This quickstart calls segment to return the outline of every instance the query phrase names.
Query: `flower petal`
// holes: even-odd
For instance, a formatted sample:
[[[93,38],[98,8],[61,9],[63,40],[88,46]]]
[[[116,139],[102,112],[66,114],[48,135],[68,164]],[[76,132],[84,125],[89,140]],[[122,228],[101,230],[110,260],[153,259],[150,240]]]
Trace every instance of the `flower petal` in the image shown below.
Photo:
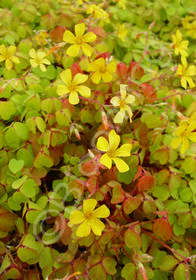
[[[63,37],[63,41],[68,42],[66,43],[71,43],[71,44],[75,43],[76,38],[75,37],[72,32],[68,31],[67,29],[64,33]]]
[[[176,137],[178,138],[173,139],[171,143],[171,147],[174,149],[178,148],[181,144],[182,140],[181,137]]]
[[[97,235],[100,236],[105,227],[104,223],[97,219],[98,218],[93,218],[91,221],[91,226],[92,230],[96,236]]]
[[[40,69],[44,72],[46,72],[46,66],[45,68],[44,64],[40,64]]]
[[[85,24],[84,23],[80,23],[80,24],[75,25],[75,33],[76,37],[77,37],[81,38],[83,35],[85,31]]]
[[[97,148],[98,149],[101,151],[105,151],[104,152],[108,151],[109,147],[109,144],[107,140],[102,136],[98,138],[97,145],[96,144]]]
[[[196,142],[196,132],[192,132],[191,134],[190,132],[189,138],[192,142]]]
[[[37,57],[36,56],[36,54],[35,49],[31,49],[29,52],[29,55],[33,58]]]
[[[76,232],[76,235],[79,237],[85,237],[89,235],[91,231],[91,227],[85,219],[84,221],[78,228]]]
[[[15,63],[19,63],[20,62],[18,57],[14,56],[11,56],[10,59]]]
[[[10,59],[6,59],[5,64],[7,70],[10,70],[13,66],[13,64],[11,60]]]
[[[122,123],[124,119],[125,115],[125,111],[122,107],[121,109],[116,115],[114,118],[114,123]]]
[[[101,74],[98,72],[96,72],[92,75],[91,80],[94,82],[92,83],[98,84],[99,84],[99,83],[101,79]]]
[[[93,48],[89,45],[87,43],[83,43],[81,46],[83,51],[86,56],[91,56],[92,52],[93,52]]]
[[[73,105],[75,105],[79,103],[79,99],[78,94],[77,92],[71,92],[69,96],[69,103]]]
[[[134,96],[130,94],[129,94],[125,100],[126,104],[133,104],[135,101],[135,96]]]
[[[80,46],[79,45],[75,45],[75,44],[71,46],[67,49],[66,54],[72,56],[72,57],[76,57],[79,53],[80,49]]]
[[[125,157],[130,156],[131,148],[132,150],[132,145],[130,144],[123,144],[120,148],[116,150],[115,155],[117,157]]]
[[[113,131],[110,131],[109,136],[109,149],[113,149],[111,150],[115,151],[119,145],[120,141],[120,136],[116,134],[115,130],[111,130]]]
[[[105,83],[107,83],[111,81],[112,79],[112,75],[110,73],[106,72],[104,73],[102,73],[102,78]]]
[[[120,105],[119,106],[120,100],[120,98],[116,96],[112,98],[111,97],[110,103],[114,105],[113,106],[119,107]]]
[[[87,213],[92,213],[95,208],[97,204],[97,200],[93,199],[86,199],[88,200],[84,200],[83,203],[83,210],[84,214]]]
[[[60,73],[60,76],[63,82],[67,85],[69,85],[72,80],[72,74],[70,69],[68,69],[64,70],[64,71]]]
[[[105,205],[103,205],[99,207],[93,211],[93,212],[95,216],[95,217],[100,218],[105,218],[109,216],[110,216],[110,212],[107,206]]]
[[[106,67],[108,72],[112,73],[116,72],[116,63],[114,62],[109,63]]]
[[[121,84],[120,83],[120,87],[121,99],[124,100],[125,98],[127,93],[126,90],[127,85]]]
[[[61,85],[60,84],[57,88],[57,94],[60,96],[62,96],[70,92],[67,86]]]
[[[87,98],[91,96],[91,89],[85,86],[81,85],[79,86],[77,86],[77,92],[79,92],[82,96]]]
[[[112,160],[107,154],[107,153],[103,155],[102,156],[100,159],[100,163],[105,166],[109,169],[111,169],[112,165]]]
[[[73,79],[73,83],[76,85],[86,82],[88,80],[88,76],[84,74],[78,73],[78,75],[77,73]]]
[[[75,211],[71,212],[69,219],[72,225],[73,224],[79,224],[83,222],[84,220],[84,215],[81,211],[77,210],[73,210]]]
[[[129,167],[122,159],[118,158],[113,158],[113,162],[114,161],[119,172],[123,173],[128,171],[129,169]]]
[[[181,153],[185,153],[186,149],[187,151],[189,147],[189,142],[187,138],[183,137],[182,142],[181,149]]]
[[[93,32],[90,32],[86,33],[83,37],[84,41],[89,43],[90,42],[94,42],[95,41],[97,37],[96,34],[93,33]]]

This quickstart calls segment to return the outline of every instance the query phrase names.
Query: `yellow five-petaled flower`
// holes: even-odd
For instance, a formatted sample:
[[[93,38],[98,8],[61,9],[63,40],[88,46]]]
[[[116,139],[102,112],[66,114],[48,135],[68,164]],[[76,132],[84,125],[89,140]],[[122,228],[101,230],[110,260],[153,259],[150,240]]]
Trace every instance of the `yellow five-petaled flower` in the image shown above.
[[[178,67],[176,75],[181,76],[181,83],[182,87],[186,89],[187,88],[187,84],[189,84],[190,88],[191,88],[195,87],[195,83],[193,81],[191,77],[192,76],[196,75],[196,67],[193,65],[186,67],[188,66],[186,58],[182,56],[181,59],[182,64],[178,65]]]
[[[99,218],[107,218],[110,214],[110,212],[107,206],[105,205],[100,206],[99,208],[95,209],[97,202],[95,199],[88,199],[83,201],[83,212],[79,211],[80,210],[75,210],[70,214],[70,218],[69,219],[71,224],[74,225],[80,224],[76,231],[76,235],[79,237],[85,237],[89,235],[91,231],[92,230],[94,234],[100,236],[102,232],[105,227],[104,223],[99,220]]]
[[[64,32],[63,39],[66,42],[72,44],[68,49],[67,48],[66,54],[72,56],[72,57],[76,57],[79,53],[79,52],[81,48],[86,56],[91,56],[93,50],[91,46],[88,44],[87,43],[93,42],[95,41],[97,37],[93,32],[89,32],[84,35],[85,29],[85,25],[84,23],[80,23],[80,24],[75,25],[75,37],[73,33],[67,30]]]
[[[93,62],[89,64],[88,71],[90,71],[94,72],[91,78],[93,82],[94,83],[98,85],[102,78],[105,83],[109,82],[112,80],[112,76],[111,73],[114,73],[116,70],[116,66],[115,62],[111,62],[107,64],[106,63],[105,59],[101,57],[102,58],[97,59]]]
[[[57,88],[57,94],[61,96],[65,95],[65,94],[69,93],[69,102],[73,105],[75,105],[79,103],[79,100],[78,93],[84,97],[88,98],[91,94],[91,90],[87,86],[81,85],[80,85],[88,80],[88,76],[84,74],[78,73],[75,75],[73,79],[72,78],[72,74],[70,69],[67,69],[62,72],[61,72],[60,76],[65,85],[59,85]]]
[[[174,138],[171,144],[172,148],[175,149],[179,147],[181,144],[181,153],[185,153],[185,152],[189,147],[189,140],[193,141],[191,142],[196,142],[196,131],[195,133],[196,127],[196,112],[192,117],[187,120],[183,120],[181,121],[179,126],[176,130],[175,132],[176,136],[179,136],[176,138]]]
[[[97,145],[97,149],[106,153],[100,157],[100,163],[104,165],[109,169],[111,169],[113,160],[116,165],[117,169],[122,173],[126,172],[129,170],[129,166],[121,159],[118,157],[125,157],[130,156],[130,154],[132,146],[131,144],[125,144],[118,148],[120,141],[120,136],[116,134],[115,130],[111,130],[109,134],[109,142],[103,137],[102,136],[98,138]]]
[[[129,94],[127,95],[126,89],[127,85],[121,84],[120,87],[121,98],[117,97],[118,96],[113,97],[110,101],[115,107],[119,107],[120,109],[120,110],[116,115],[114,118],[114,123],[122,123],[124,119],[126,110],[128,114],[130,119],[130,122],[132,122],[132,111],[129,105],[134,104],[135,100],[135,98],[134,96]]]
[[[45,52],[38,50],[36,53],[35,49],[31,49],[29,52],[30,58],[31,56],[30,63],[33,68],[37,68],[35,67],[40,66],[41,71],[45,72],[46,70],[46,68],[44,64],[49,65],[50,65],[50,61],[49,60],[44,57],[46,57],[46,53],[43,53]]]
[[[14,55],[16,51],[16,47],[14,46],[10,46],[6,48],[4,44],[3,43],[0,47],[0,62],[5,61],[5,66],[7,70],[11,70],[13,66],[13,63],[19,63],[19,59],[15,56]]]
[[[180,31],[178,29],[176,32],[176,35],[172,35],[173,39],[174,46],[173,44],[175,54],[178,55],[180,54],[182,56],[188,56],[188,53],[186,51],[188,48],[189,41],[188,40],[182,41],[182,35]]]

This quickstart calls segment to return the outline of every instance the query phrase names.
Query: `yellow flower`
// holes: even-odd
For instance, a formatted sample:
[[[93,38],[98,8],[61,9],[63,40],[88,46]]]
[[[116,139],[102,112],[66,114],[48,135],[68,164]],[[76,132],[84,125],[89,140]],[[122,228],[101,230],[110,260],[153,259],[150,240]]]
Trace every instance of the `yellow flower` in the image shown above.
[[[97,145],[97,149],[106,153],[100,157],[100,163],[104,165],[109,169],[111,169],[113,160],[116,165],[117,169],[122,173],[127,171],[129,170],[129,166],[121,159],[118,157],[125,157],[130,156],[130,153],[132,146],[131,144],[125,144],[118,148],[120,141],[120,136],[116,134],[115,130],[111,130],[109,134],[109,142],[103,137],[102,136],[98,138]]]
[[[178,137],[174,139],[173,140],[171,144],[172,148],[175,149],[179,147],[181,144],[181,153],[185,153],[185,152],[189,147],[189,140],[193,141],[191,142],[196,142],[196,132],[193,131],[196,130],[196,118],[189,118],[191,119],[181,121],[179,126],[176,130],[175,133]]]
[[[119,29],[117,33],[119,38],[124,42],[125,42],[125,37],[127,36],[128,30],[125,29],[125,25],[123,22],[123,24],[119,26]]]
[[[5,66],[7,70],[8,70],[12,69],[13,65],[13,63],[19,63],[19,59],[15,56],[14,55],[16,51],[16,47],[14,46],[10,46],[6,48],[4,44],[3,43],[0,47],[0,62],[5,61]]]
[[[186,89],[187,88],[187,84],[189,84],[190,88],[193,88],[195,85],[191,77],[192,76],[196,75],[196,69],[194,65],[192,65],[187,68],[187,62],[186,58],[182,56],[181,59],[182,65],[178,65],[178,69],[176,74],[179,76],[181,76],[181,83],[182,87]]]
[[[96,5],[88,5],[87,8],[87,14],[94,14],[92,15],[96,18],[108,18],[109,16],[107,12],[106,12],[98,6]]]
[[[126,1],[127,0],[118,0],[119,4],[118,2],[119,5],[122,9],[126,9],[125,5]]]
[[[91,78],[93,82],[93,83],[98,84],[102,78],[105,83],[109,82],[112,80],[112,76],[111,73],[114,73],[116,70],[116,63],[114,62],[112,62],[108,64],[106,64],[105,59],[101,57],[102,58],[97,59],[93,62],[89,64],[89,66],[88,71],[92,71],[94,72]]]
[[[49,65],[50,65],[50,61],[44,57],[46,57],[46,55],[43,51],[39,51],[39,49],[36,53],[35,49],[31,49],[29,52],[29,54],[32,59],[30,59],[30,63],[33,68],[38,67],[36,66],[40,66],[40,68],[44,73],[46,70],[46,68],[44,64]]]
[[[106,205],[102,205],[102,206],[96,209],[95,209],[97,202],[95,199],[87,199],[89,200],[84,200],[83,205],[83,214],[81,211],[75,210],[70,214],[70,223],[74,225],[80,224],[78,228],[77,227],[76,235],[79,237],[85,237],[89,235],[92,229],[93,233],[96,235],[100,236],[102,232],[105,227],[104,223],[103,223],[97,218],[105,218],[109,216],[110,212]]]
[[[188,53],[186,51],[188,48],[189,41],[188,40],[182,41],[182,34],[178,29],[176,32],[176,35],[172,35],[173,39],[174,47],[174,51],[176,55],[180,55],[179,54],[182,56],[186,56],[184,57],[188,56]]]
[[[91,94],[91,92],[90,88],[86,87],[87,86],[79,85],[87,81],[88,77],[89,76],[80,73],[76,74],[72,80],[72,74],[70,69],[66,69],[65,71],[61,72],[60,76],[65,85],[59,85],[57,88],[57,94],[61,96],[66,94],[69,93],[70,93],[69,98],[69,102],[74,105],[79,103],[79,100],[78,93],[84,97],[88,98]]]
[[[88,44],[87,43],[95,41],[97,37],[93,32],[89,32],[84,35],[83,35],[85,31],[85,25],[84,23],[80,23],[80,24],[75,25],[75,34],[76,36],[73,35],[73,33],[67,30],[65,32],[63,36],[63,40],[68,43],[73,44],[73,45],[68,48],[66,52],[67,54],[73,57],[77,56],[79,53],[79,52],[81,48],[86,56],[91,56],[93,50],[91,46]]]
[[[135,97],[132,95],[127,95],[126,89],[127,85],[121,84],[120,87],[121,98],[117,97],[113,97],[110,102],[115,106],[120,108],[120,110],[116,115],[114,118],[114,123],[122,123],[125,116],[125,112],[127,111],[130,119],[130,122],[132,122],[132,111],[129,105],[134,103],[135,101]]]
[[[196,39],[196,21],[195,19],[192,23],[187,26],[187,33],[186,31],[187,36],[191,37],[192,39]]]

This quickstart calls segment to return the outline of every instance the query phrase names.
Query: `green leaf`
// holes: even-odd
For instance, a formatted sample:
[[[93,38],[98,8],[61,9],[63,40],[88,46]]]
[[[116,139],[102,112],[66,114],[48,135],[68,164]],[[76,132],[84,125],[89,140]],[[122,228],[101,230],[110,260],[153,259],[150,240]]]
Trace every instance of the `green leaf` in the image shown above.
[[[65,127],[69,126],[71,119],[71,112],[67,109],[63,109],[61,110],[56,112],[56,120],[59,126],[61,127]]]
[[[14,105],[11,101],[1,101],[0,104],[0,115],[3,120],[8,120],[15,114],[16,110],[16,109]]]
[[[33,148],[29,145],[28,147],[22,148],[19,150],[17,152],[16,156],[18,160],[23,160],[24,162],[24,166],[28,168],[29,168],[33,165],[34,155],[32,149]]]
[[[35,189],[36,185],[35,181],[33,179],[30,179],[26,180],[20,189],[21,193],[22,193],[28,197],[34,197],[36,193]]]
[[[132,248],[136,249],[140,249],[142,245],[141,238],[134,230],[129,229],[125,231],[124,238],[125,244],[128,248],[132,249]]]
[[[33,163],[36,168],[47,167],[52,167],[53,165],[53,160],[50,156],[45,153],[39,152],[35,158],[34,161],[34,163]]]
[[[102,262],[103,262],[103,265],[107,273],[107,274],[111,275],[115,275],[116,273],[116,269],[115,267],[117,264],[115,260],[116,259],[114,259],[110,257],[105,257]]]
[[[18,135],[16,133],[14,128],[12,127],[10,127],[5,133],[5,138],[7,145],[11,148],[18,148],[20,144],[20,139]]]
[[[42,132],[44,132],[46,128],[46,124],[42,118],[40,117],[36,117],[35,121],[36,123],[37,128]]]
[[[189,183],[189,185],[193,193],[196,194],[196,179],[192,180],[190,180]]]
[[[22,170],[22,169],[24,166],[24,161],[22,160],[11,159],[9,163],[9,168],[11,172],[15,174]]]
[[[183,159],[182,165],[181,167],[183,168],[186,174],[190,174],[194,172],[196,168],[196,163],[194,157],[187,157],[187,159],[186,157],[184,161]]]
[[[161,264],[159,265],[159,269],[163,271],[169,271],[173,269],[178,263],[179,261],[171,255],[167,255],[163,257],[162,260]]]
[[[26,175],[24,175],[24,176],[18,179],[13,182],[12,187],[13,189],[17,189],[20,188],[23,183],[27,180],[28,176]]]
[[[184,228],[187,229],[191,227],[193,222],[192,215],[191,213],[186,213],[188,214],[181,214],[181,215],[178,219],[178,224]]]
[[[106,274],[102,266],[100,265],[102,264],[98,264],[94,266],[95,267],[90,268],[89,275],[90,273],[90,279],[98,280],[99,279],[106,280]]]
[[[39,257],[37,252],[38,251],[27,248],[19,247],[17,251],[17,255],[20,260],[25,263],[27,263],[31,265],[37,263],[38,261],[38,257]]]
[[[27,141],[29,138],[29,129],[25,123],[16,122],[14,125],[15,133],[16,131],[17,136],[21,138],[22,141]]]
[[[136,278],[136,268],[134,264],[132,263],[126,263],[121,272],[121,276],[127,280],[135,280]]]
[[[175,269],[174,274],[174,280],[187,280],[186,273],[186,265],[184,263],[180,263],[182,264],[179,264],[177,268]]]

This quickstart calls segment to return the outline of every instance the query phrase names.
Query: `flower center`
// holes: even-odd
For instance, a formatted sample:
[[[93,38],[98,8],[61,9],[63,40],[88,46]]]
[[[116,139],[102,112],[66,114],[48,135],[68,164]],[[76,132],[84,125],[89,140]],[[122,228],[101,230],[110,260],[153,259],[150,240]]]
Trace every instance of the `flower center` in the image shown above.
[[[40,65],[42,63],[42,59],[41,59],[38,57],[37,57],[34,59],[37,64]]]
[[[77,45],[82,45],[83,43],[83,38],[81,37],[77,37],[75,42],[76,42]]]
[[[87,220],[91,219],[93,217],[93,213],[92,212],[88,212],[84,214],[84,218]]]
[[[124,108],[126,104],[125,100],[120,100],[119,103],[119,107]]]
[[[102,73],[106,72],[106,69],[105,64],[103,67],[102,65],[99,69],[100,72]]]
[[[110,148],[107,152],[108,157],[110,158],[114,158],[115,156],[115,150],[111,149]]]
[[[10,58],[10,55],[7,51],[4,56],[5,61],[6,60]]]
[[[77,91],[76,90],[76,84],[75,86],[72,82],[69,86],[70,93],[71,92]]]

